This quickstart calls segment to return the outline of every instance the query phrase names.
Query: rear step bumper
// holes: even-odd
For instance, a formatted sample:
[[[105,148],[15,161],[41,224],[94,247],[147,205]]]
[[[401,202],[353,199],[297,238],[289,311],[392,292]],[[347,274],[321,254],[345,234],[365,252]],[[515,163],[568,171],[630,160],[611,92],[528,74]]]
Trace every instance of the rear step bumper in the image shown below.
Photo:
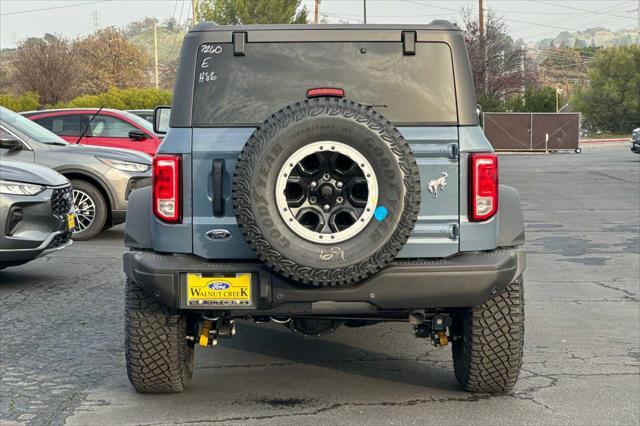
[[[252,293],[255,297],[253,306],[249,308],[230,308],[232,314],[253,316],[262,315],[332,315],[364,314],[371,315],[386,310],[469,307],[477,306],[497,295],[525,269],[525,251],[515,248],[485,252],[465,253],[447,259],[430,261],[426,260],[397,261],[370,278],[352,287],[344,288],[326,288],[304,287],[293,284],[273,273],[259,262],[216,262],[189,255],[164,255],[151,252],[133,251],[124,253],[124,270],[127,276],[145,288],[148,293],[157,297],[162,304],[180,310],[203,310],[200,306],[193,307],[186,304],[186,272],[218,273],[251,272],[254,276]]]

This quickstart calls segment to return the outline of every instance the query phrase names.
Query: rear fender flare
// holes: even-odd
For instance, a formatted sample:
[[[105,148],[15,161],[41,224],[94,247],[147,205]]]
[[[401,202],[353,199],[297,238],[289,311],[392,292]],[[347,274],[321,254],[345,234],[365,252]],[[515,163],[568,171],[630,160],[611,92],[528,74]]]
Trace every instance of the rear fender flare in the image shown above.
[[[138,249],[152,249],[151,230],[152,206],[152,187],[144,187],[131,192],[128,202],[128,210],[126,218],[124,242],[126,247]]]
[[[525,239],[524,218],[518,191],[515,188],[504,185],[499,185],[499,205],[498,232],[497,247],[508,247],[517,246],[525,244]]]

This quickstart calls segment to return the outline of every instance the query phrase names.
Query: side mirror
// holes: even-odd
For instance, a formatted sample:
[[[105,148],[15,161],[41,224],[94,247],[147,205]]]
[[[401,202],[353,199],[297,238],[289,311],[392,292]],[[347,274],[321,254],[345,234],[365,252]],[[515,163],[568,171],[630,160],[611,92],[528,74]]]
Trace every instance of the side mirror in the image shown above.
[[[171,106],[157,106],[154,110],[153,124],[154,132],[159,135],[163,135],[167,133],[169,129],[170,116],[171,112]]]
[[[482,129],[484,126],[484,116],[482,106],[479,104],[477,104],[477,107],[476,112],[478,116],[479,120],[479,125]]]
[[[143,140],[148,138],[147,134],[142,131],[138,130],[133,130],[128,133],[128,137],[131,139],[136,140]]]
[[[19,150],[23,149],[23,145],[20,141],[15,139],[3,138],[4,139],[0,139],[0,148],[4,149],[13,150]]]

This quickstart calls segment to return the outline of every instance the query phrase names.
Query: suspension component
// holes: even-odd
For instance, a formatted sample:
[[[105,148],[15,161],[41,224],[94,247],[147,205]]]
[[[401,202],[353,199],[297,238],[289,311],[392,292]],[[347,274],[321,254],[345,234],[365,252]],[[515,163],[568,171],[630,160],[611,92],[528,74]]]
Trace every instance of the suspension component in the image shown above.
[[[452,324],[451,317],[447,314],[437,314],[429,317],[423,312],[417,311],[410,314],[409,319],[414,328],[414,335],[419,338],[428,338],[433,345],[437,347],[444,347],[448,345],[449,341],[449,328]]]
[[[199,345],[206,348],[209,344],[213,345],[217,344],[217,340],[211,338],[210,334],[211,334],[213,323],[209,320],[204,320],[199,340]]]
[[[218,343],[218,339],[223,338],[231,338],[236,334],[235,321],[231,319],[217,318],[219,319],[204,319],[199,340],[199,344],[201,347],[216,346]]]

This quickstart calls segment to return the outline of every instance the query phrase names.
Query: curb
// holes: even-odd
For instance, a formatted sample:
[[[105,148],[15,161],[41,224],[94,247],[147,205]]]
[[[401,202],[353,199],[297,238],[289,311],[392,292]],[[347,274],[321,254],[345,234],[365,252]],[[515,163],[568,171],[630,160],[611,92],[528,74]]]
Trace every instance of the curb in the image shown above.
[[[592,143],[599,143],[620,142],[625,142],[630,141],[630,138],[617,138],[613,139],[582,139],[580,140],[580,144],[587,143],[587,144]]]

